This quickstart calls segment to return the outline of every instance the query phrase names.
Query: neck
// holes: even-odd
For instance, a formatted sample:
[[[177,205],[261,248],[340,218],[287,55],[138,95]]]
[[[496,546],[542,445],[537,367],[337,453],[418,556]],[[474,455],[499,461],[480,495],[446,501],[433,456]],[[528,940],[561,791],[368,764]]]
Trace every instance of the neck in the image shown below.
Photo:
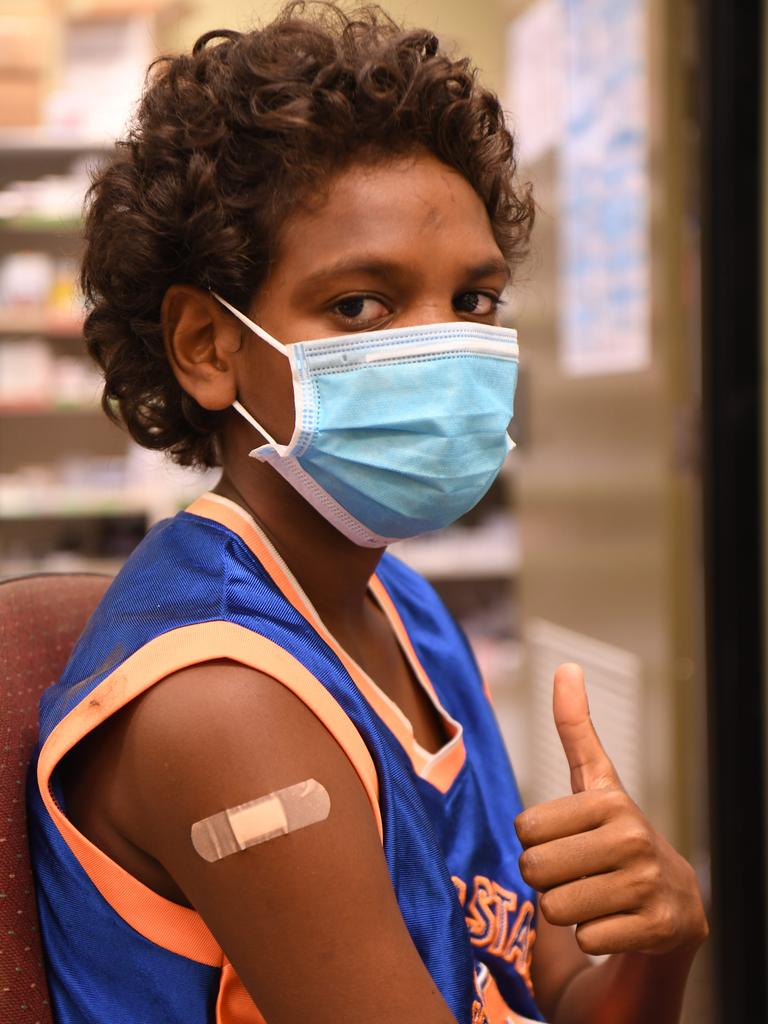
[[[225,468],[214,492],[237,503],[254,518],[293,574],[324,621],[333,622],[343,619],[353,619],[364,611],[368,584],[385,549],[362,548],[346,538],[316,511],[270,466],[249,459],[247,465]]]

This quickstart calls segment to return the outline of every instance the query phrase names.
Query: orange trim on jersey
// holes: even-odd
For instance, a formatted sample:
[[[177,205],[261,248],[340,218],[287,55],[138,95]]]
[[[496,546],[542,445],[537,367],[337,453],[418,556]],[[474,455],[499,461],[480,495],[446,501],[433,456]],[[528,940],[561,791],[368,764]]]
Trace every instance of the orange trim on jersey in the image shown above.
[[[489,970],[481,986],[481,993],[488,1024],[534,1024],[530,1019],[521,1016],[509,1008],[502,996],[492,975]]]
[[[366,790],[381,837],[383,833],[376,769],[370,754],[354,724],[326,689],[298,660],[273,642],[240,625],[222,620],[179,627],[160,635],[130,656],[58,723],[42,747],[37,770],[38,783],[44,804],[63,838],[101,895],[131,927],[158,946],[200,963],[218,967],[222,962],[222,951],[197,912],[166,900],[133,877],[78,831],[55,802],[50,789],[50,777],[63,756],[93,729],[165,676],[198,663],[218,659],[234,660],[270,675],[294,693],[316,715],[345,752]]]
[[[441,792],[445,793],[450,789],[466,760],[466,750],[462,740],[444,747],[445,753],[437,752],[441,755],[433,762],[428,764],[423,776],[427,781]]]
[[[430,757],[420,774],[427,781],[444,793],[450,788],[467,758],[463,740],[463,731],[459,723],[449,715],[443,707],[433,685],[416,652],[398,610],[380,579],[375,575],[370,581],[370,589],[392,626],[396,636],[408,659],[419,681],[430,697],[452,736],[450,741]]]
[[[491,707],[495,709],[494,699],[489,685],[487,679],[483,678],[482,683],[483,691]]]
[[[266,1024],[265,1019],[254,1003],[231,964],[225,957],[223,962],[218,996],[216,1006],[215,1024]]]
[[[398,708],[347,653],[325,627],[306,596],[247,512],[228,499],[209,493],[193,501],[184,511],[219,523],[241,538],[263,566],[285,597],[300,614],[308,620],[337,656],[369,705],[394,735],[409,757],[416,773],[444,793],[448,790],[464,763],[466,755],[460,726],[442,708],[432,685],[419,662],[400,616],[380,581],[373,577],[370,586],[414,668],[417,676],[455,737],[435,754],[428,753],[416,742],[411,724]]]
[[[436,692],[413,647],[411,641],[401,617],[385,586],[377,576],[373,576],[369,584],[371,591],[392,625],[401,645],[405,650],[418,675],[420,681],[439,708],[441,706]]]
[[[307,599],[244,510],[235,510],[228,501],[217,496],[201,496],[185,510],[190,513],[213,520],[226,527],[242,539],[266,570],[283,595],[302,616],[311,621],[313,628],[318,632],[340,660],[369,704],[396,737],[407,752],[413,755],[414,765],[418,770],[424,767],[428,757],[414,750],[413,734],[409,734],[407,721],[377,688],[373,688],[367,676],[325,628]]]

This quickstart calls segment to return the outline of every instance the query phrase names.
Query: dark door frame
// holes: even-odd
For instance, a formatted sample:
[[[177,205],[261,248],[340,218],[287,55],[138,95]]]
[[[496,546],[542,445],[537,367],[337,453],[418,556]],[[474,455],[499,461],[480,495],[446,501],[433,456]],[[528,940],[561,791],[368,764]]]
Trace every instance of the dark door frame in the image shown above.
[[[713,958],[717,1024],[768,1021],[768,985],[766,981],[766,815],[763,658],[762,397],[761,222],[766,195],[761,182],[762,117],[762,3],[758,0],[701,0],[702,243],[705,551],[707,632],[709,779],[711,825]]]

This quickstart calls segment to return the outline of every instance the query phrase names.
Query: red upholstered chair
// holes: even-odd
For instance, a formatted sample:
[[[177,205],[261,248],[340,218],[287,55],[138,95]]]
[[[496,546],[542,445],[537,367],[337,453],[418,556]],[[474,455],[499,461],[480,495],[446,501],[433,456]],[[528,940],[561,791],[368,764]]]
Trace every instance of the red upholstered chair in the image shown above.
[[[38,702],[41,692],[59,677],[87,619],[110,582],[110,577],[91,574],[40,574],[0,582],[0,1024],[52,1024],[47,991],[27,843],[24,794],[27,769],[37,737]]]

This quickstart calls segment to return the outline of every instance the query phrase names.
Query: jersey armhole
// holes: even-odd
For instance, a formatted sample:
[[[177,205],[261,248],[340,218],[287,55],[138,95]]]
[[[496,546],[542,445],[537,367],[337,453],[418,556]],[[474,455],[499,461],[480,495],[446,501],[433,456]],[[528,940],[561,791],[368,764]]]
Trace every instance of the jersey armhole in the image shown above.
[[[126,923],[154,944],[199,963],[221,967],[223,952],[196,910],[180,906],[154,892],[110,858],[77,829],[54,799],[50,777],[61,760],[82,738],[123,707],[170,673],[210,660],[225,659],[239,662],[274,678],[294,693],[317,717],[344,751],[366,791],[382,842],[383,833],[377,773],[371,755],[355,725],[331,694],[297,659],[270,640],[242,626],[222,620],[179,627],[158,636],[130,656],[59,722],[42,745],[37,767],[37,782],[43,803],[61,837],[102,897]]]

